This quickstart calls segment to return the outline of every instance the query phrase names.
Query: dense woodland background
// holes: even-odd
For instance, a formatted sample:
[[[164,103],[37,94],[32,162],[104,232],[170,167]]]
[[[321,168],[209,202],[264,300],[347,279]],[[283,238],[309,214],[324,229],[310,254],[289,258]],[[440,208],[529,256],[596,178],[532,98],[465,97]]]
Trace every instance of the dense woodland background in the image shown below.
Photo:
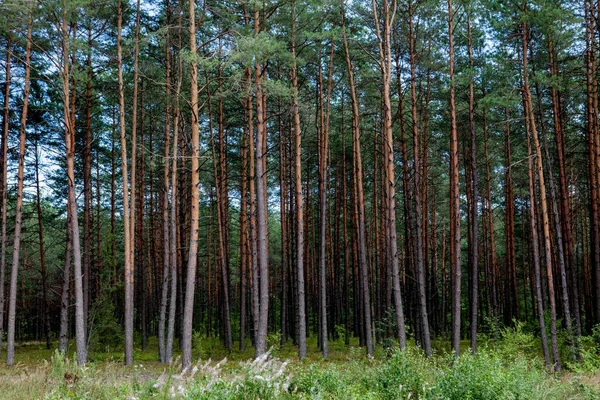
[[[546,363],[560,371],[561,363],[578,355],[578,336],[589,334],[600,319],[600,140],[597,85],[599,10],[596,1],[387,1],[231,1],[193,2],[6,0],[0,4],[3,96],[2,170],[2,244],[0,272],[0,338],[7,334],[7,364],[13,364],[15,341],[43,340],[65,352],[70,338],[75,337],[78,363],[86,363],[88,349],[99,352],[110,346],[124,349],[126,364],[133,363],[133,345],[145,348],[150,337],[158,336],[160,361],[168,362],[181,347],[183,366],[191,365],[192,335],[220,337],[226,349],[254,345],[259,356],[275,341],[297,343],[300,359],[306,355],[306,335],[316,335],[324,357],[328,356],[328,341],[358,337],[370,356],[375,346],[405,345],[413,337],[429,356],[433,339],[449,340],[457,353],[464,338],[475,352],[478,340],[519,322],[540,337]],[[559,354],[559,343],[569,350]]]

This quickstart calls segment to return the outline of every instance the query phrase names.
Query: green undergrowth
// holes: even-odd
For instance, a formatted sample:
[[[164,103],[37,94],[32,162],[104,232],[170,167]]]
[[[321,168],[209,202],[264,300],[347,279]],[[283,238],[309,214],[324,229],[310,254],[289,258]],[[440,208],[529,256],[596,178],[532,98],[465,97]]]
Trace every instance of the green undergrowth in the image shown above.
[[[582,339],[579,344],[579,360],[565,363],[567,370],[561,374],[552,373],[544,366],[536,337],[518,326],[501,332],[497,340],[483,338],[475,356],[468,351],[455,358],[447,350],[447,343],[434,340],[434,355],[428,358],[412,341],[404,351],[396,348],[389,351],[379,348],[374,358],[367,358],[354,339],[347,347],[342,340],[330,342],[330,358],[322,361],[314,337],[309,339],[309,353],[305,360],[299,361],[296,356],[297,349],[289,342],[279,346],[277,337],[272,337],[273,349],[266,356],[252,360],[253,348],[226,352],[218,340],[196,334],[194,338],[194,355],[198,361],[188,370],[180,370],[177,358],[171,367],[156,362],[156,342],[151,340],[146,351],[136,350],[134,366],[125,367],[122,362],[122,354],[117,350],[91,353],[90,362],[83,367],[76,366],[73,352],[67,356],[43,349],[36,343],[17,348],[17,364],[11,368],[0,366],[0,399],[291,399],[600,399],[600,343],[594,335]],[[462,347],[468,350],[468,344],[463,342]]]

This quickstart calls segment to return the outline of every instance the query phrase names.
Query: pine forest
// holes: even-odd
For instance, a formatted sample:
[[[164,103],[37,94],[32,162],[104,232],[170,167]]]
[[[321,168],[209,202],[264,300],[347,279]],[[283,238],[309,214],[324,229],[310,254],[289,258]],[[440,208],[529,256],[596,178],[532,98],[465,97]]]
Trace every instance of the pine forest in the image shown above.
[[[0,151],[1,242],[0,248],[0,387],[7,399],[43,398],[336,399],[561,399],[600,398],[600,56],[600,4],[595,0],[94,0],[1,0],[0,5],[0,88],[2,92]]]

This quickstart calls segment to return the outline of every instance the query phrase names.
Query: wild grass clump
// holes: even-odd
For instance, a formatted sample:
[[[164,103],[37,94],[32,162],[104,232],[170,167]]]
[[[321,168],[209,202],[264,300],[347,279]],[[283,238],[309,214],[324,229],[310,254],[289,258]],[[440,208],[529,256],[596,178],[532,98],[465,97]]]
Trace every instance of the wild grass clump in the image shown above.
[[[357,370],[357,363],[350,362],[349,365],[342,365],[319,363],[313,363],[302,369],[299,369],[292,379],[290,387],[291,394],[300,398],[320,399],[343,398],[349,399],[364,398],[362,389],[360,376]],[[360,369],[364,372],[364,368]]]
[[[229,373],[225,372],[222,368],[226,360],[221,361],[213,366],[210,361],[203,365],[197,365],[192,369],[193,375],[198,372],[199,378],[191,381],[188,386],[179,385],[176,391],[170,390],[174,398],[177,394],[186,399],[258,399],[272,399],[279,398],[288,392],[289,384],[291,378],[287,369],[287,362],[283,362],[267,353],[255,359],[239,364],[239,368]]]
[[[375,370],[373,385],[382,399],[424,398],[427,393],[433,377],[431,372],[435,370],[434,359],[427,359],[424,354],[423,351],[414,346],[410,346],[403,350],[398,349],[393,352],[391,357]]]
[[[548,388],[555,386],[561,386],[559,382],[539,368],[539,363],[531,363],[521,358],[505,361],[497,351],[482,350],[476,355],[466,354],[453,360],[448,358],[448,367],[439,369],[436,373],[435,381],[426,397],[436,399],[544,399]]]
[[[98,358],[82,367],[76,366],[75,355],[56,352],[42,363],[33,348],[26,358],[23,348],[20,356],[30,364],[19,362],[12,368],[0,368],[0,398],[13,399],[207,399],[376,399],[600,399],[600,346],[596,337],[582,338],[579,345],[581,361],[569,363],[562,374],[554,374],[544,365],[535,335],[517,325],[512,329],[502,330],[497,341],[481,341],[477,354],[471,354],[464,342],[465,351],[459,358],[440,347],[429,359],[412,341],[403,351],[396,347],[389,351],[378,350],[373,358],[366,358],[362,348],[344,345],[343,339],[331,342],[330,360],[322,360],[315,341],[309,344],[311,350],[305,360],[298,361],[290,342],[280,350],[275,349],[254,360],[248,360],[249,352],[232,352],[230,356],[219,361],[199,361],[189,369],[181,370],[178,357],[169,367],[154,361],[156,349],[139,354],[133,366],[126,366],[117,358]],[[218,339],[202,337],[197,334],[195,351],[202,353],[213,347],[219,352]],[[38,357],[32,365],[31,353]],[[281,360],[282,355],[291,361]]]

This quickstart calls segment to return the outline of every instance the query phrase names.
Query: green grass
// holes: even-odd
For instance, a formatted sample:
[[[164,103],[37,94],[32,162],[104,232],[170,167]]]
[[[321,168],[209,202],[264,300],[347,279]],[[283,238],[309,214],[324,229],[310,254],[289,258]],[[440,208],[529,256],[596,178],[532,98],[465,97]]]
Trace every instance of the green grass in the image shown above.
[[[0,399],[164,399],[171,398],[196,399],[439,399],[600,399],[599,382],[600,353],[596,341],[584,339],[583,361],[569,364],[570,370],[560,375],[550,373],[543,365],[535,337],[518,329],[504,331],[500,341],[482,340],[477,355],[473,356],[467,351],[455,359],[448,352],[450,343],[434,339],[434,356],[427,359],[412,341],[405,351],[386,352],[379,345],[374,358],[368,359],[354,337],[347,347],[342,340],[330,342],[330,358],[323,361],[313,335],[308,340],[308,356],[300,362],[297,358],[297,349],[290,341],[280,348],[274,349],[268,358],[252,361],[253,347],[241,352],[237,343],[229,354],[218,339],[194,336],[194,358],[198,361],[191,370],[182,372],[176,363],[170,366],[157,362],[157,345],[155,337],[151,339],[146,350],[134,349],[134,366],[124,367],[122,352],[116,349],[90,353],[90,363],[80,368],[74,363],[72,350],[65,359],[40,343],[26,343],[17,347],[14,367],[0,366]],[[468,342],[462,342],[462,347],[468,350]]]

